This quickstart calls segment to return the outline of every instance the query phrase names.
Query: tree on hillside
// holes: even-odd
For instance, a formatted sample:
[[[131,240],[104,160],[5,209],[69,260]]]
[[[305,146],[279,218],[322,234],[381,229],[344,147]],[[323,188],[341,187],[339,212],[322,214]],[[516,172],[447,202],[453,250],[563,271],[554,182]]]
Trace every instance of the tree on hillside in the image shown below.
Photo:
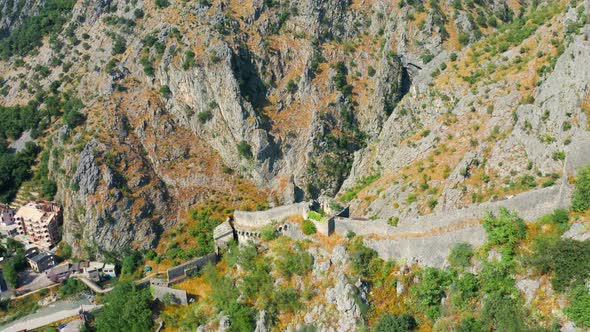
[[[417,325],[415,319],[411,316],[407,314],[404,314],[397,316],[393,314],[385,314],[379,318],[373,327],[371,331],[378,332],[407,332],[416,330]]]
[[[11,261],[13,260],[10,260],[6,261],[3,267],[3,274],[6,281],[10,287],[14,288],[17,286],[18,280],[18,276],[16,270],[15,264]]]
[[[523,220],[518,216],[516,212],[512,212],[505,208],[501,207],[496,217],[491,211],[483,220],[483,226],[487,233],[489,242],[494,245],[504,245],[511,247],[515,245],[517,241],[523,239],[526,234],[526,229]]]
[[[150,308],[151,300],[151,295],[147,289],[140,290],[131,282],[120,282],[115,285],[113,290],[105,296],[105,304],[96,318],[96,330],[99,332],[121,331],[136,332],[150,331],[153,325],[152,312]]]
[[[575,211],[584,211],[590,208],[590,165],[585,168],[579,171],[576,181],[576,189],[572,201],[572,209]]]

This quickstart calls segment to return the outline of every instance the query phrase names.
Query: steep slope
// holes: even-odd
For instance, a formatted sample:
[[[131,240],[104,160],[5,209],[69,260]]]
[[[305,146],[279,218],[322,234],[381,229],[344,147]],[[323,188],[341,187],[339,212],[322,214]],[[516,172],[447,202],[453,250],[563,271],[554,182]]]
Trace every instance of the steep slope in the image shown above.
[[[575,170],[589,162],[587,149],[590,136],[587,123],[588,72],[585,63],[589,60],[587,36],[581,28],[586,17],[585,7],[569,8],[557,3],[552,3],[531,13],[520,22],[513,23],[455,55],[440,54],[421,72],[410,93],[402,100],[376,140],[356,155],[352,173],[341,192],[343,200],[360,191],[359,197],[352,202],[357,213],[389,218],[448,211],[483,201],[501,199],[519,192],[555,185],[575,174]]]
[[[566,22],[581,22],[582,15],[570,7],[572,1],[543,3],[531,9],[526,2],[446,3],[411,1],[371,1],[210,1],[190,2],[180,1],[20,2],[2,1],[4,53],[1,63],[3,106],[22,105],[35,98],[44,116],[31,127],[40,128],[53,144],[41,143],[50,154],[49,177],[57,179],[57,197],[65,206],[66,237],[79,254],[84,247],[113,252],[135,246],[154,246],[160,233],[186,221],[185,212],[192,204],[223,196],[219,211],[284,203],[322,195],[346,194],[344,203],[355,196],[360,184],[379,178],[352,203],[355,213],[388,218],[445,209],[528,189],[529,181],[520,186],[513,176],[533,162],[530,172],[541,172],[541,178],[561,177],[561,153],[566,136],[560,134],[549,151],[507,121],[519,102],[550,84],[549,80],[536,89],[533,76],[566,48],[559,45],[566,26],[572,39],[576,33]],[[79,97],[86,122],[76,128],[66,101]],[[413,204],[400,204],[419,185],[430,192]],[[583,136],[578,122],[571,121],[572,150]],[[544,122],[556,131],[563,118],[557,111]],[[507,193],[496,193],[492,187],[510,179],[515,183]],[[507,147],[519,166],[500,165]],[[525,125],[526,107],[518,108],[518,124]],[[22,23],[27,20],[40,28],[33,35]],[[431,163],[432,173],[422,180],[425,163]],[[534,131],[544,136],[545,127],[535,121]],[[528,35],[513,37],[514,29],[524,28]],[[29,46],[16,42],[15,36],[25,36]],[[476,133],[477,139],[465,134],[467,128]],[[571,115],[585,121],[581,111]],[[546,160],[547,154],[556,156],[557,161]],[[541,107],[540,100],[527,107]]]

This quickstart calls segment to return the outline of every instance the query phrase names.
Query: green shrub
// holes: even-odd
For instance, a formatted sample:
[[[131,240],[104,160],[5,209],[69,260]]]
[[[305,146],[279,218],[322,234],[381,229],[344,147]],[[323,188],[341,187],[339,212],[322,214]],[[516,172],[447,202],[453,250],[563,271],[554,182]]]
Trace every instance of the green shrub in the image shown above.
[[[557,151],[552,154],[553,161],[554,160],[561,160],[561,161],[565,160],[566,156],[566,155],[564,151]]]
[[[154,3],[157,8],[161,9],[169,6],[169,4],[168,0],[155,0]]]
[[[317,229],[315,225],[312,221],[308,220],[304,220],[302,224],[302,230],[305,235],[309,235],[314,234],[317,232]]]
[[[199,122],[204,123],[205,123],[213,118],[212,112],[208,110],[200,112],[197,115]]]
[[[290,278],[293,275],[297,275],[302,276],[311,271],[313,264],[313,256],[299,245],[295,245],[291,250],[284,248],[277,251],[277,256],[275,260],[275,266],[280,275],[286,278]]]
[[[399,224],[399,220],[400,220],[398,216],[393,216],[389,218],[388,219],[388,224],[394,227],[395,227]]]
[[[416,194],[412,193],[411,193],[407,195],[406,200],[406,204],[411,204],[417,201],[418,198]]]
[[[287,84],[286,89],[287,92],[290,93],[294,93],[297,89],[298,87],[294,80],[290,79]]]
[[[512,247],[513,246],[526,235],[526,229],[523,220],[518,216],[516,212],[511,212],[505,208],[501,207],[497,216],[496,216],[490,211],[487,216],[483,218],[483,226],[488,236],[488,242],[494,245],[504,245]]]
[[[253,158],[253,155],[252,150],[250,145],[247,141],[243,140],[237,145],[238,152],[239,154],[242,158],[251,159]]]
[[[315,211],[309,211],[308,215],[309,219],[317,221],[322,221],[324,220],[324,216],[320,213]]]
[[[405,332],[414,331],[417,329],[417,325],[415,319],[411,316],[407,314],[402,314],[398,316],[391,314],[383,314],[376,322],[370,331],[375,332]]]
[[[120,38],[116,38],[113,44],[112,53],[114,55],[122,54],[123,53],[126,51],[126,45],[125,40],[119,37]]]
[[[120,282],[115,285],[113,290],[104,297],[104,305],[96,317],[95,324],[97,331],[147,331],[151,330],[153,325],[152,312],[150,308],[151,302],[151,296],[147,288],[140,290],[131,282]]]
[[[579,285],[570,291],[569,296],[570,304],[566,307],[564,311],[569,318],[574,321],[577,327],[584,329],[590,328],[590,293],[585,285]]]
[[[77,279],[72,278],[68,278],[62,285],[59,290],[60,295],[64,298],[77,294],[87,289],[86,285]]]
[[[538,236],[533,244],[532,254],[528,258],[527,263],[543,273],[549,273],[553,272],[553,276],[551,280],[553,288],[558,291],[563,291],[567,288],[582,284],[590,277],[590,241],[578,241],[570,239],[561,239],[556,235]]]
[[[451,279],[449,274],[445,271],[433,268],[426,268],[418,272],[417,277],[420,282],[410,287],[410,293],[412,296],[412,301],[418,310],[425,313],[430,319],[435,320],[441,315],[441,301],[445,293],[445,289],[450,285]]]
[[[567,224],[569,221],[569,213],[568,211],[564,209],[558,208],[559,209],[555,209],[552,215],[552,219],[555,223],[560,225]]]
[[[470,273],[465,273],[462,277],[457,280],[452,286],[451,302],[454,307],[461,309],[467,306],[469,300],[474,298],[477,296],[479,288],[479,282],[477,278],[474,274]]]
[[[496,294],[492,294],[485,299],[482,311],[482,318],[493,331],[527,331],[527,327],[525,323],[525,314],[521,303],[519,303],[513,297],[503,296]]]
[[[459,34],[458,39],[459,43],[463,44],[461,45],[466,45],[468,44],[470,39],[470,35],[467,33],[463,32]]]
[[[196,64],[195,59],[195,53],[191,50],[187,50],[184,55],[184,59],[182,64],[182,68],[185,70],[187,70],[191,68]]]
[[[162,97],[167,98],[170,96],[171,92],[170,87],[169,89],[168,85],[164,85],[160,88],[159,92]]]
[[[468,243],[462,242],[464,243],[459,243],[453,246],[449,255],[448,259],[451,266],[454,267],[464,268],[470,266],[470,262],[473,255],[473,251],[472,246]]]
[[[83,114],[77,111],[70,111],[72,112],[68,112],[63,115],[63,122],[71,128],[74,128],[84,123],[84,122],[86,118]]]
[[[266,241],[270,241],[275,239],[277,236],[277,235],[274,224],[264,226],[261,230],[261,236],[262,240]]]
[[[572,200],[572,209],[579,212],[584,211],[590,208],[590,166],[587,166],[579,171],[576,180],[576,186],[574,194]]]
[[[360,275],[366,278],[370,276],[370,267],[375,260],[379,260],[377,252],[373,249],[367,247],[363,244],[362,240],[358,237],[354,237],[347,245],[347,249],[351,260],[351,264],[355,272]]]
[[[8,260],[4,262],[3,267],[3,275],[6,281],[10,287],[16,288],[18,284],[18,275],[16,269],[16,267],[13,261],[14,260]]]

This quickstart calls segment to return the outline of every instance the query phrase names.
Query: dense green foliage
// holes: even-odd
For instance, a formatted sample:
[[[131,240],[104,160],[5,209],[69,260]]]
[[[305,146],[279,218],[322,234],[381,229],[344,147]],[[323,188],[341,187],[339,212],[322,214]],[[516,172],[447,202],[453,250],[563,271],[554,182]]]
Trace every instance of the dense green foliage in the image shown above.
[[[105,296],[103,307],[96,317],[95,327],[98,332],[122,331],[137,332],[150,331],[153,325],[152,314],[150,307],[151,303],[151,296],[148,289],[139,289],[131,282],[118,282],[112,291]]]
[[[270,241],[275,239],[277,237],[277,233],[275,229],[275,225],[273,224],[272,224],[264,226],[261,230],[261,236],[262,240],[266,241]]]
[[[470,244],[462,242],[457,244],[452,247],[451,252],[449,256],[449,262],[452,267],[460,268],[464,268],[470,265],[470,261],[473,254],[473,250]]]
[[[18,55],[23,56],[40,46],[44,37],[52,33],[59,33],[63,25],[67,20],[67,16],[74,6],[77,0],[48,0],[37,15],[25,18],[21,25],[15,29],[7,36],[0,36],[0,57],[5,59],[13,55]]]
[[[253,157],[252,149],[251,148],[250,144],[246,141],[242,140],[237,146],[238,152],[241,157],[248,159],[252,159]]]
[[[451,290],[451,302],[453,306],[459,309],[466,308],[471,300],[477,297],[480,286],[476,275],[469,273],[464,273],[460,278],[456,279],[452,285]]]
[[[416,330],[417,326],[415,319],[411,316],[407,314],[404,314],[397,316],[393,314],[386,314],[381,316],[375,324],[372,329],[373,332],[407,332]]]
[[[14,154],[8,152],[0,140],[0,202],[8,203],[13,199],[21,184],[32,176],[31,166],[35,163],[35,158],[38,152],[37,146],[33,143],[28,142],[26,148],[18,153]]]
[[[565,308],[565,313],[575,322],[577,327],[584,328],[590,328],[590,293],[585,285],[578,285],[570,291],[569,296],[570,301],[570,305]]]
[[[317,232],[317,229],[314,223],[310,220],[307,220],[307,219],[303,221],[302,226],[302,231],[305,235],[309,235],[314,234]]]
[[[77,294],[83,291],[87,288],[84,283],[83,283],[77,279],[71,278],[69,278],[64,282],[59,290],[60,295],[64,298]]]
[[[372,267],[382,262],[382,261],[378,256],[377,252],[374,250],[365,246],[360,238],[354,237],[347,245],[347,249],[349,253],[351,260],[351,264],[355,272],[361,276],[365,278],[370,278],[372,271]]]
[[[11,138],[17,139],[23,131],[32,129],[35,137],[39,130],[38,125],[42,115],[38,108],[38,101],[32,101],[24,106],[18,106],[6,107],[0,106],[0,117],[3,121],[0,121],[0,139]]]
[[[9,260],[4,263],[3,268],[3,275],[6,281],[9,286],[14,288],[17,286],[18,282],[18,276],[15,265],[12,260]]]
[[[124,275],[129,276],[133,275],[136,270],[141,263],[142,259],[140,254],[136,252],[134,252],[130,254],[125,256],[121,264],[121,274]]]
[[[483,218],[483,226],[487,233],[489,245],[498,245],[504,252],[504,254],[510,255],[514,249],[514,245],[526,235],[526,229],[523,221],[515,212],[511,212],[502,206],[496,216],[490,212],[487,216]]]
[[[286,278],[289,278],[294,275],[303,275],[312,270],[313,262],[313,257],[298,244],[295,244],[292,248],[282,247],[277,250],[278,256],[275,262],[276,268],[281,275]]]
[[[231,269],[235,269],[239,266],[242,282],[236,283],[227,275],[222,275],[212,266],[206,267],[203,274],[210,284],[212,292],[210,297],[218,311],[222,311],[230,318],[231,324],[230,331],[250,331],[254,330],[256,311],[265,310],[266,314],[267,324],[273,325],[279,312],[294,312],[301,309],[301,292],[291,287],[275,287],[274,270],[282,277],[288,280],[294,275],[303,276],[310,272],[313,264],[313,257],[299,245],[290,243],[283,236],[274,241],[276,254],[272,260],[259,254],[256,246],[252,243],[240,246],[231,245],[223,258]]]
[[[6,149],[5,138],[17,139],[25,130],[31,130],[31,136],[36,139],[48,128],[53,118],[58,117],[63,114],[63,122],[72,128],[82,124],[85,118],[79,111],[84,107],[83,103],[70,92],[60,94],[56,92],[50,94],[39,93],[34,100],[30,101],[26,106],[0,107],[0,157],[0,202],[7,202],[12,200],[21,184],[32,177],[31,167],[34,163],[39,150],[33,143],[28,143],[25,149],[16,154],[11,153]],[[51,199],[57,190],[56,183],[48,178],[48,165],[49,153],[47,149],[41,157],[41,164],[34,180],[41,185],[43,197]],[[44,107],[40,108],[42,102]]]
[[[427,268],[420,271],[417,277],[421,281],[410,289],[411,294],[414,298],[415,304],[419,310],[425,313],[427,317],[434,320],[440,316],[441,312],[441,300],[445,293],[445,289],[450,285],[451,280],[449,274],[442,270],[431,268]]]
[[[584,211],[590,208],[590,166],[587,167],[579,171],[576,181],[576,187],[572,201],[572,209],[575,211]]]
[[[19,281],[17,272],[22,270],[26,268],[27,264],[25,257],[25,250],[23,245],[12,238],[8,238],[5,246],[0,248],[2,255],[5,259],[3,262],[3,275],[5,279],[9,286],[13,287],[17,286]]]
[[[559,291],[563,291],[567,288],[576,285],[583,284],[590,276],[590,241],[578,241],[570,239],[562,239],[556,236],[541,236],[536,239],[534,243],[533,250],[529,263],[542,273],[554,273],[551,281],[554,288]]]

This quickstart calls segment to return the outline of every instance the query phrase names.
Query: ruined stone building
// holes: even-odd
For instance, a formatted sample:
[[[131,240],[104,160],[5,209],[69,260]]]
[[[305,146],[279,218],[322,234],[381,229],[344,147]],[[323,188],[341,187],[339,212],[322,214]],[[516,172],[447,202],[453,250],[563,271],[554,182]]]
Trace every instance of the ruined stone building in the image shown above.
[[[262,211],[234,211],[233,217],[228,219],[214,229],[214,238],[216,253],[219,253],[219,249],[224,248],[233,240],[242,243],[249,241],[258,241],[261,237],[262,231],[265,227],[272,226],[275,230],[277,234],[285,235],[289,235],[288,231],[295,226],[294,220],[309,220],[315,224],[318,232],[327,236],[331,235],[334,231],[334,216],[322,217],[321,220],[314,220],[311,216],[313,212],[320,209],[318,202],[313,201],[311,202],[304,202],[281,206]],[[346,208],[336,214],[348,216],[348,208]]]
[[[61,223],[62,214],[61,207],[57,204],[52,202],[42,201],[35,201],[22,206],[16,213],[14,218],[17,225],[17,233],[21,236],[28,242],[41,248],[48,249],[52,248],[61,238],[59,227]]]

